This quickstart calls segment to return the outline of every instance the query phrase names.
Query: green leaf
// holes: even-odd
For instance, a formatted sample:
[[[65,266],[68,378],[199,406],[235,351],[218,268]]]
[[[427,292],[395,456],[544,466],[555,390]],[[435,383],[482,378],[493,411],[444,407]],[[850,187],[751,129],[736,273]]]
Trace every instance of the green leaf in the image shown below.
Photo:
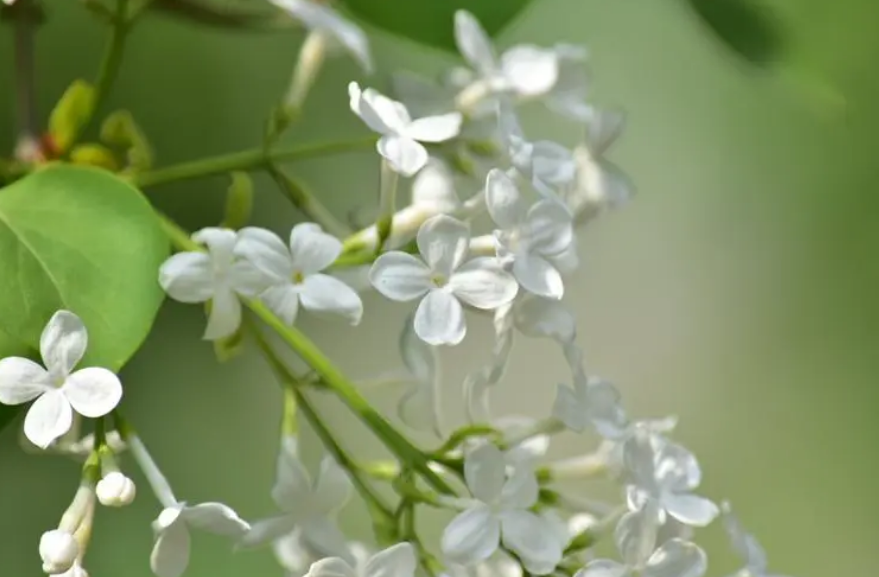
[[[36,350],[44,325],[59,308],[71,310],[82,318],[89,332],[89,344],[83,366],[103,366],[117,372],[139,347],[148,334],[164,295],[156,280],[158,268],[169,254],[169,243],[150,205],[139,191],[110,173],[95,168],[55,164],[25,177],[0,191],[0,327],[12,339]]]
[[[472,13],[490,35],[496,35],[524,10],[532,0],[341,0],[342,4],[363,21],[419,43],[451,51],[457,51],[454,40],[454,13],[460,9],[465,9]]]
[[[149,7],[154,10],[193,23],[222,29],[259,31],[283,29],[291,27],[291,20],[287,18],[278,10],[261,8],[253,9],[254,2],[220,2],[209,0],[151,0]]]
[[[762,0],[687,0],[688,4],[708,29],[732,52],[752,65],[766,66],[780,60],[786,48],[785,32],[777,17]]]

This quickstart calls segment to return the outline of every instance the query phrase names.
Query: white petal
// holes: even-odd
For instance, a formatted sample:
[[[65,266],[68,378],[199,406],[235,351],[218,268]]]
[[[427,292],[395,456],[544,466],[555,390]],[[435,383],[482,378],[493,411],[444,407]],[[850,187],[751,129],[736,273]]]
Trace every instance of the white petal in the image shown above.
[[[33,400],[52,388],[49,374],[43,367],[28,359],[19,357],[10,357],[0,360],[0,403],[7,405],[17,405]]]
[[[529,511],[516,510],[501,512],[501,520],[502,542],[519,556],[525,569],[530,573],[537,575],[546,575],[552,572],[561,560],[563,545],[557,538],[558,536],[546,519]]]
[[[597,379],[591,379],[586,382],[581,389],[578,382],[578,393],[588,410],[589,418],[599,434],[608,439],[621,439],[625,432],[629,422],[621,403],[621,397],[617,388],[608,381]]]
[[[249,531],[242,536],[237,544],[242,547],[255,547],[267,544],[276,540],[291,532],[296,525],[296,518],[292,515],[283,515],[257,521],[252,524]]]
[[[426,220],[420,227],[417,234],[417,243],[420,253],[433,273],[441,275],[447,279],[460,266],[467,254],[470,235],[470,230],[467,224],[455,218],[445,215],[436,215]]]
[[[449,292],[439,289],[433,289],[421,301],[417,307],[414,319],[414,330],[419,337],[430,345],[455,345],[460,343],[466,335],[466,328],[463,309],[459,301]]]
[[[663,495],[662,504],[669,514],[682,523],[688,525],[701,527],[706,526],[712,522],[719,513],[718,507],[712,502],[705,498],[690,494],[680,494],[668,493]]]
[[[647,565],[642,573],[643,577],[702,577],[707,570],[707,557],[703,550],[695,544],[677,539],[672,539],[660,547],[648,560]]]
[[[530,250],[546,255],[552,255],[560,253],[567,249],[572,243],[574,239],[572,216],[568,209],[558,201],[550,200],[543,200],[532,206],[527,215],[527,227]]]
[[[302,285],[302,291],[299,296],[303,307],[314,313],[339,315],[343,317],[352,325],[358,324],[362,318],[363,310],[363,304],[359,295],[350,287],[341,281],[331,276],[324,274],[313,274],[306,277]]]
[[[458,10],[455,14],[454,30],[456,43],[461,54],[474,69],[484,74],[488,72],[494,68],[496,60],[490,39],[474,16],[465,10]]]
[[[307,574],[308,577],[359,577],[357,572],[347,563],[338,557],[330,557],[321,559],[312,564]]]
[[[164,291],[174,300],[186,303],[195,303],[204,302],[210,299],[214,291],[215,282],[212,262],[208,254],[200,252],[183,252],[174,255],[167,259],[161,266],[159,270],[159,282]]]
[[[121,383],[114,373],[104,368],[90,367],[75,372],[68,377],[61,389],[72,407],[76,412],[86,417],[95,418],[103,416],[115,409],[121,399],[123,391]]]
[[[447,141],[458,136],[460,132],[463,118],[460,112],[453,112],[445,114],[425,117],[414,120],[408,126],[405,131],[405,135],[417,141],[434,143]]]
[[[234,255],[234,250],[238,237],[237,232],[235,230],[213,227],[207,227],[193,233],[191,238],[196,242],[206,246],[210,255],[211,259],[220,269],[224,269],[231,265]]]
[[[348,86],[350,108],[356,114],[365,122],[370,129],[381,134],[387,134],[393,132],[375,109],[367,102],[364,92],[356,82],[351,82]]]
[[[414,577],[417,563],[414,549],[411,544],[406,542],[397,544],[377,553],[368,560],[363,571],[364,577]]]
[[[431,158],[426,165],[415,177],[411,185],[412,205],[422,205],[431,207],[436,210],[445,212],[452,210],[461,203],[456,192],[452,173],[446,164],[439,160]]]
[[[424,167],[428,160],[427,150],[418,142],[407,136],[387,135],[379,139],[376,146],[380,155],[387,160],[393,170],[403,176],[408,177],[412,176]]]
[[[150,558],[150,565],[153,572],[159,577],[180,577],[188,565],[190,553],[190,535],[186,524],[182,522],[177,522],[158,533]]]
[[[346,562],[353,563],[354,561],[351,555],[346,536],[339,528],[333,519],[326,517],[309,517],[302,525],[302,540],[311,552],[319,557],[334,556],[343,558]]]
[[[462,564],[470,564],[487,559],[498,549],[500,542],[500,523],[486,506],[477,506],[462,512],[455,517],[444,530],[441,543],[442,551],[451,561]]]
[[[624,442],[623,454],[626,470],[632,477],[633,482],[642,488],[648,489],[655,486],[655,460],[656,452],[653,433],[642,427],[636,427],[633,434]]]
[[[312,505],[314,510],[327,514],[338,510],[345,505],[350,498],[352,490],[351,482],[345,470],[338,465],[334,458],[325,455],[321,462],[319,472],[315,482]]]
[[[539,486],[536,476],[531,468],[531,464],[520,462],[504,484],[501,497],[501,501],[505,508],[514,509],[527,509],[533,506],[538,500]]]
[[[215,293],[212,299],[208,321],[203,338],[207,340],[214,340],[226,337],[234,333],[240,325],[241,319],[241,304],[238,297],[230,290],[226,288],[219,288]]]
[[[598,559],[590,562],[583,568],[576,573],[573,577],[626,577],[630,574],[628,568],[617,562],[612,560]]]
[[[521,286],[528,291],[538,296],[546,298],[561,299],[564,293],[564,284],[560,273],[549,261],[538,255],[526,253],[517,255],[513,265],[512,271]]]
[[[273,551],[276,559],[281,566],[286,570],[297,575],[302,575],[306,573],[310,565],[313,561],[313,557],[301,541],[301,535],[300,531],[295,530],[275,540],[272,544]]]
[[[622,516],[618,522],[614,532],[614,540],[624,562],[631,566],[640,566],[645,563],[656,548],[657,538],[659,528],[656,518],[655,511],[652,507],[648,506],[636,511],[631,511]]]
[[[221,503],[207,502],[190,507],[186,507],[181,514],[188,525],[219,535],[233,537],[241,537],[250,530],[250,525],[239,517],[233,509]]]
[[[556,390],[556,397],[554,403],[552,412],[553,416],[563,422],[567,428],[575,432],[582,432],[586,427],[588,423],[585,407],[582,406],[579,398],[571,387],[559,384]]]
[[[425,294],[432,286],[429,268],[415,256],[399,251],[390,251],[379,256],[374,263],[369,274],[370,282],[383,296],[396,301],[408,301],[413,300]]]
[[[269,288],[261,294],[260,299],[286,324],[292,326],[295,322],[299,308],[300,290],[292,284],[286,284]]]
[[[586,139],[589,148],[595,156],[600,156],[617,140],[625,127],[626,119],[625,114],[619,111],[611,110],[600,110],[592,108],[593,112],[587,124]]]
[[[37,398],[28,410],[24,423],[24,432],[26,437],[35,445],[41,448],[46,448],[51,442],[68,432],[72,423],[72,409],[62,390],[56,389],[47,391]]]
[[[514,182],[503,170],[495,168],[487,174],[485,188],[485,200],[487,209],[494,222],[502,229],[508,230],[518,227],[525,219],[528,207]]]
[[[368,87],[362,92],[363,106],[371,110],[392,133],[401,134],[412,120],[406,107],[401,103],[388,97],[374,89]]]
[[[273,500],[281,510],[294,513],[298,512],[311,497],[312,487],[311,479],[299,456],[298,440],[296,436],[285,435],[282,440],[276,463],[276,480],[271,492]]]
[[[464,460],[464,471],[467,487],[475,498],[486,503],[496,502],[500,497],[505,487],[506,473],[506,465],[503,454],[494,444],[484,443],[469,452]]]
[[[404,323],[399,342],[400,353],[404,364],[411,375],[420,383],[433,383],[437,376],[439,368],[439,356],[436,348],[426,344],[415,334],[413,324],[414,318],[410,315]]]
[[[400,419],[408,426],[416,430],[434,431],[438,436],[442,436],[439,425],[439,403],[437,387],[428,381],[420,383],[413,383],[410,387],[399,399],[397,409]]]
[[[501,67],[505,76],[517,93],[523,96],[536,96],[544,94],[553,88],[558,78],[559,70],[558,58],[554,51],[540,48],[532,45],[520,45],[507,50],[501,57]]]
[[[319,225],[311,223],[302,223],[293,227],[290,237],[290,250],[292,257],[293,270],[307,275],[321,271],[333,263],[338,257],[342,250],[342,242],[333,236],[322,231]]]
[[[235,255],[245,259],[275,283],[284,283],[290,281],[293,273],[290,251],[281,238],[273,232],[263,228],[255,227],[247,227],[239,230],[239,240],[234,249]]]
[[[698,461],[693,453],[681,445],[676,443],[666,442],[662,447],[657,457],[656,476],[660,485],[669,491],[680,493],[687,492],[697,487],[701,481],[701,471]]]
[[[86,329],[81,319],[72,312],[65,310],[59,310],[51,318],[42,332],[40,340],[40,351],[44,364],[51,374],[57,378],[62,378],[70,373],[83,356],[86,350],[88,341]]]
[[[514,277],[499,267],[496,259],[489,257],[479,257],[471,260],[459,268],[452,276],[449,281],[449,287],[456,296],[469,305],[481,309],[489,310],[497,308],[511,302],[515,297],[518,291],[518,285]]]
[[[529,299],[522,299],[515,309],[516,321],[516,327],[525,335],[531,337],[546,337],[553,338],[563,343],[568,343],[574,341],[576,334],[576,321],[573,314],[557,300],[542,298],[531,298]]]
[[[559,186],[571,183],[575,178],[577,167],[573,152],[557,142],[543,140],[532,143],[531,152],[531,163],[532,177],[536,180],[550,185]]]

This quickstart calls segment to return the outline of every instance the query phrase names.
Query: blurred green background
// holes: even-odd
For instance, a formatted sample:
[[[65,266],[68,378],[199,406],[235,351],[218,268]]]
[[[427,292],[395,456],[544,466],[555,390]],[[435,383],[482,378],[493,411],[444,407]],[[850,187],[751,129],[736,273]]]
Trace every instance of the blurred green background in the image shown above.
[[[613,155],[639,185],[637,201],[600,221],[580,236],[584,267],[568,290],[567,302],[576,309],[591,371],[617,381],[634,416],[680,415],[679,438],[700,455],[705,473],[704,491],[715,499],[731,498],[743,520],[764,541],[775,572],[802,577],[876,575],[879,506],[876,409],[879,402],[879,192],[876,160],[879,37],[874,34],[879,5],[867,0],[774,2],[793,30],[794,59],[775,73],[748,69],[723,50],[678,1],[537,0],[499,43],[568,41],[589,45],[595,77],[595,102],[623,107],[629,114],[629,128]],[[125,408],[183,500],[224,500],[249,519],[274,511],[269,498],[280,409],[277,389],[259,358],[249,355],[219,367],[209,344],[198,340],[204,325],[199,308],[168,303],[146,345],[124,371]],[[132,110],[166,164],[258,145],[264,114],[285,87],[301,36],[296,33],[258,35],[217,32],[150,16],[135,30],[112,104]],[[0,576],[39,576],[39,534],[55,525],[75,490],[79,468],[67,460],[22,454],[13,431],[0,435]],[[93,77],[105,33],[75,2],[49,2],[50,22],[39,32],[39,109],[47,111],[72,79]],[[407,308],[367,295],[364,322],[356,329],[303,317],[302,325],[352,377],[369,377],[397,363],[396,337]],[[146,577],[152,540],[149,523],[159,511],[143,481],[134,507],[100,511],[86,565],[93,577]],[[549,344],[521,340],[498,399],[498,411],[543,416],[551,405],[555,383],[566,379],[564,365]],[[290,141],[329,141],[366,133],[347,107],[346,83],[361,74],[344,58],[331,61]],[[376,200],[377,162],[372,154],[357,154],[310,161],[294,168],[340,215]],[[226,541],[196,534],[188,576],[234,577],[282,574],[267,551],[231,553]],[[150,198],[191,228],[213,224],[220,219],[225,178],[158,188]],[[489,353],[489,323],[475,320],[465,345],[446,352],[449,420],[460,421],[459,382]],[[452,62],[450,58],[377,33],[373,45],[381,71],[404,68],[434,73]],[[259,180],[255,222],[283,232],[298,217],[266,180]],[[357,451],[380,454],[342,407],[328,403],[325,410]],[[713,554],[710,576],[725,575],[733,566],[718,525],[700,535]],[[573,142],[577,133],[534,108],[525,118],[541,135]],[[10,31],[1,28],[0,86],[11,87]],[[347,508],[342,522],[355,538],[368,538],[362,509],[356,505]],[[591,449],[581,437],[565,436],[553,448],[557,456]],[[0,117],[0,146],[11,148],[12,117]],[[12,110],[10,88],[0,91],[0,110]],[[394,396],[382,392],[375,401],[390,412]],[[386,87],[386,76],[369,81]]]

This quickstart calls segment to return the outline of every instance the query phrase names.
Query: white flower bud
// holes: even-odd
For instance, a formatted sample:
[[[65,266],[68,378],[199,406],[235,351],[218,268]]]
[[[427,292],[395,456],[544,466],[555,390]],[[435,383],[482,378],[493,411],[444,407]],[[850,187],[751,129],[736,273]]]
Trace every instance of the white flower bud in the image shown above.
[[[89,572],[77,562],[72,566],[70,570],[60,575],[52,576],[55,577],[89,577]]]
[[[121,507],[129,504],[134,500],[136,493],[136,487],[134,481],[118,471],[113,471],[104,476],[96,485],[96,494],[100,503],[106,506],[115,507]]]
[[[48,574],[53,575],[67,572],[72,568],[79,554],[79,546],[74,536],[66,531],[56,529],[45,532],[40,539],[39,552],[43,562],[43,571]]]

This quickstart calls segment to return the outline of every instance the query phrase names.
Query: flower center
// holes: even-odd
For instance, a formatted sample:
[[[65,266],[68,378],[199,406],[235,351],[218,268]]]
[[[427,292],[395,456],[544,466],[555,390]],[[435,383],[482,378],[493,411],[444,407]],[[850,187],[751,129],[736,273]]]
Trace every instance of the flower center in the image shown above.
[[[448,280],[445,275],[439,274],[435,274],[431,276],[431,283],[435,286],[439,288],[443,287],[447,284]]]
[[[303,272],[298,270],[293,272],[292,278],[293,284],[301,284],[305,281],[305,276]]]

